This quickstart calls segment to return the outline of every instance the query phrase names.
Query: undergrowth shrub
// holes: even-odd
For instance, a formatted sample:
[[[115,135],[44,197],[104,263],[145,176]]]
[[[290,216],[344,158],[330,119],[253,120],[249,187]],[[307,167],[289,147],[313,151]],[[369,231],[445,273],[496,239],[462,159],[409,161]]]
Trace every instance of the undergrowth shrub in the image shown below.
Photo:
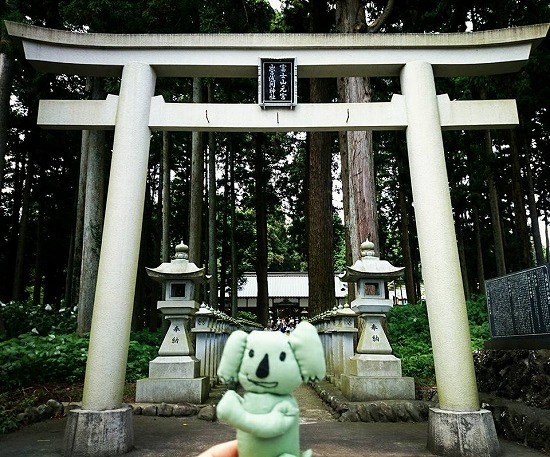
[[[436,384],[431,342],[426,303],[418,303],[420,304],[396,306],[387,314],[388,336],[395,355],[401,359],[402,367],[404,376],[413,376],[417,385],[432,385]],[[466,301],[470,326],[470,331],[472,350],[481,349],[490,337],[487,309],[485,297],[481,296]]]
[[[37,335],[60,334],[68,334],[76,331],[77,321],[77,308],[56,308],[55,306],[47,304],[46,305],[12,301],[7,303],[0,302],[0,311],[6,329],[6,333],[0,336],[0,341],[10,339],[26,333],[33,333]]]

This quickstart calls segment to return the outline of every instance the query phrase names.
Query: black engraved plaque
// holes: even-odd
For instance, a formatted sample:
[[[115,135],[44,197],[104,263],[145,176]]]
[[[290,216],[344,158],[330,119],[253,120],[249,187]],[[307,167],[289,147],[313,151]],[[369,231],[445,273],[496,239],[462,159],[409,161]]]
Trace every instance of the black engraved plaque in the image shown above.
[[[264,106],[294,106],[296,102],[296,64],[294,58],[284,58],[282,59],[261,59],[259,70],[259,103]]]
[[[533,268],[486,281],[487,302],[491,334],[494,338],[527,335],[545,335],[550,336],[550,264]]]

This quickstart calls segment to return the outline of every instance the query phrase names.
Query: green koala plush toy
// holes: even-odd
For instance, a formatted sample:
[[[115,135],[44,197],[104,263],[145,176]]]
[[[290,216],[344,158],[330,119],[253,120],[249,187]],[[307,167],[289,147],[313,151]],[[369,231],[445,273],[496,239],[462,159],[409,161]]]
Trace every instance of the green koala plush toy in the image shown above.
[[[243,398],[232,390],[227,391],[217,406],[217,415],[219,419],[235,427],[237,431],[239,457],[300,457],[299,428],[299,410],[297,402],[290,393],[303,382],[318,381],[324,378],[326,370],[323,348],[316,330],[309,322],[301,322],[289,336],[279,332],[253,331],[249,334],[242,331],[236,331],[231,334],[225,346],[218,370],[219,377],[224,383],[239,382],[245,391]],[[303,452],[302,457],[311,457],[312,450]]]

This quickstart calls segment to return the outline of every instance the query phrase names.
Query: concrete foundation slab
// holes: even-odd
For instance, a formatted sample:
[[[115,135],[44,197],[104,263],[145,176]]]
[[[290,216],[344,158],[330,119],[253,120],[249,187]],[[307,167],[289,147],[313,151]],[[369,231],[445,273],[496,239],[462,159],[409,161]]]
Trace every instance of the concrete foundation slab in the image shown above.
[[[493,457],[500,456],[501,452],[491,412],[487,410],[482,410],[470,412],[461,412],[442,410],[438,408],[430,408],[429,414],[427,447],[433,454],[454,457]]]
[[[361,377],[353,375],[341,375],[341,390],[345,397],[352,401],[385,400],[393,399],[396,400],[411,400],[415,398],[414,378],[408,377]]]
[[[105,457],[126,454],[134,447],[133,412],[130,406],[126,405],[119,409],[100,411],[96,411],[76,409],[69,412],[64,437],[64,457]]]
[[[195,404],[200,404],[204,403],[208,396],[210,386],[208,377],[200,377],[191,379],[149,378],[138,380],[136,384],[136,402],[141,403],[160,403],[164,402],[169,403],[176,403],[187,402]]]

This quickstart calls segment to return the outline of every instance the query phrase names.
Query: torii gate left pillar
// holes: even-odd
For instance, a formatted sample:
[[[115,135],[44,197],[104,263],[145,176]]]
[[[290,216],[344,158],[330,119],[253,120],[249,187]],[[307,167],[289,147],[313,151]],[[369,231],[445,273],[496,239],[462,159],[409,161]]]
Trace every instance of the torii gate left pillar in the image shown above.
[[[82,404],[82,409],[71,411],[65,435],[64,455],[117,455],[129,452],[134,443],[131,407],[122,403],[137,271],[150,143],[149,117],[151,98],[154,94],[156,75],[148,63],[130,62],[123,67],[116,119],[109,185],[91,331]],[[90,453],[90,443],[93,443],[93,454]]]
[[[436,96],[434,76],[475,75],[517,71],[528,58],[531,47],[546,36],[549,24],[504,30],[466,34],[414,35],[274,35],[199,35],[141,36],[78,34],[48,30],[21,24],[7,23],[8,32],[23,39],[27,58],[40,70],[81,74],[117,75],[123,69],[120,97],[108,96],[106,101],[41,101],[38,123],[48,128],[115,128],[115,137],[104,232],[95,301],[82,411],[70,415],[66,431],[66,456],[104,456],[125,453],[133,446],[132,410],[121,405],[143,211],[150,130],[236,131],[406,130],[414,201],[441,409],[431,409],[428,442],[429,450],[440,455],[493,457],[500,454],[491,414],[479,409],[467,320],[446,171],[441,129],[486,128],[507,128],[518,123],[515,103],[509,100],[468,102],[451,102],[447,96]],[[371,76],[401,76],[403,96],[395,95],[391,102],[362,104],[299,104],[290,112],[262,110],[256,105],[166,104],[161,97],[153,97],[156,76],[202,76],[255,77],[258,58],[274,52],[280,57],[297,57],[302,77]],[[228,58],[228,50],[237,50],[235,62]],[[443,257],[446,268],[439,268]]]

